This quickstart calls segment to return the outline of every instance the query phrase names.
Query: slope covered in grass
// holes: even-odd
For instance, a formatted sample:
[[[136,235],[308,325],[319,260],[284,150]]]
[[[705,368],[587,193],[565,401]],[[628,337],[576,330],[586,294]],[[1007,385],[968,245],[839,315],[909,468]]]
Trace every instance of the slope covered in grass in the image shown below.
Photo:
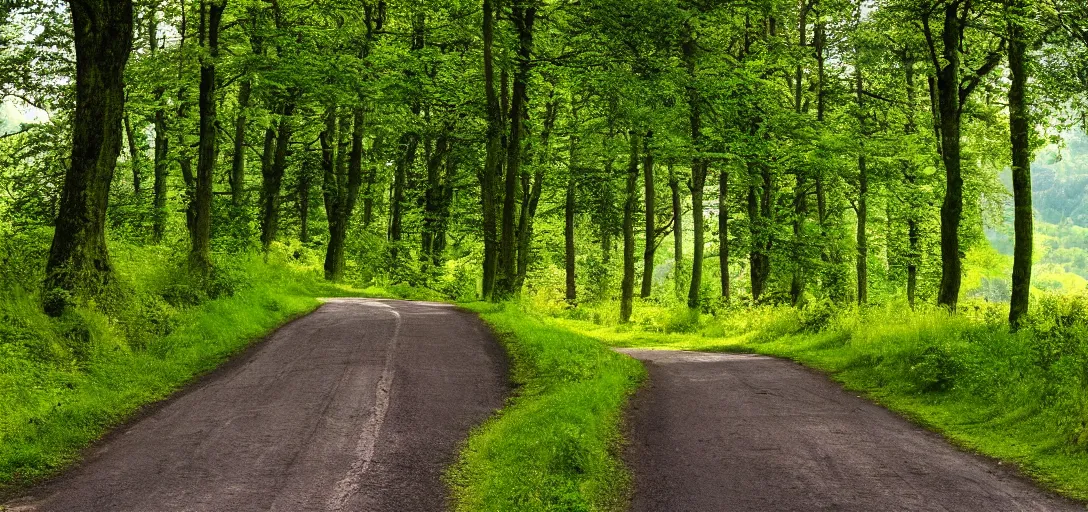
[[[912,312],[903,304],[864,309],[815,306],[802,310],[768,307],[751,310],[724,310],[715,315],[694,316],[684,308],[668,309],[647,305],[638,310],[634,325],[617,326],[605,306],[560,314],[548,323],[588,335],[615,346],[711,351],[753,352],[789,358],[826,372],[852,390],[863,392],[878,402],[946,436],[963,447],[1013,463],[1044,485],[1076,499],[1088,500],[1088,315],[1088,302],[1084,298],[1052,297],[1039,298],[1033,306],[1029,327],[1015,334],[1008,332],[1001,305],[976,304],[955,317],[935,308]]]
[[[639,362],[613,352],[596,340],[547,323],[520,310],[516,305],[476,304],[467,305],[493,327],[509,353],[515,395],[500,414],[476,429],[462,450],[460,461],[448,472],[457,511],[511,510],[526,511],[599,511],[622,510],[627,501],[630,477],[619,459],[621,413],[629,395],[635,390],[646,374]]]

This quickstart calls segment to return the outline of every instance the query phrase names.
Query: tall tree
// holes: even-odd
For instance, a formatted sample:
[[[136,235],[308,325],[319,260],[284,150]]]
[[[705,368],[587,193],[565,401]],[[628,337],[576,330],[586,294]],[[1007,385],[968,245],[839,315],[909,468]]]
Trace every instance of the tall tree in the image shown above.
[[[1008,95],[1010,136],[1011,140],[1013,192],[1014,198],[1014,254],[1009,321],[1013,330],[1018,329],[1028,308],[1030,296],[1033,244],[1033,215],[1031,189],[1031,122],[1028,110],[1028,100],[1026,96],[1028,75],[1027,52],[1028,36],[1024,21],[1030,14],[1029,2],[1025,0],[1006,0],[1008,19],[1008,60],[1010,79]]]
[[[937,104],[936,121],[941,143],[941,155],[945,169],[945,195],[941,210],[941,248],[942,274],[937,303],[954,311],[959,299],[962,277],[960,230],[963,210],[962,139],[962,122],[963,106],[984,77],[1000,64],[1002,53],[999,47],[987,53],[978,68],[963,76],[964,32],[978,15],[978,6],[970,0],[942,0],[923,9],[921,15],[923,30],[936,76],[935,89]],[[941,44],[938,45],[936,32],[931,25],[931,16],[943,10],[943,27],[940,33]]]
[[[206,0],[202,1],[200,34],[201,44],[208,50],[201,60],[199,108],[200,119],[199,129],[198,160],[195,193],[192,198],[194,218],[191,240],[190,263],[193,269],[198,272],[207,272],[211,266],[210,251],[211,221],[213,190],[213,176],[218,157],[217,118],[217,90],[218,86],[217,63],[219,56],[219,33],[222,16],[226,6],[226,0]]]
[[[122,144],[121,127],[125,101],[124,72],[132,49],[133,5],[131,0],[71,0],[69,4],[75,36],[76,68],[76,104],[73,126],[71,163],[65,177],[46,270],[44,306],[47,313],[59,316],[78,296],[95,294],[109,282],[112,271],[105,239],[105,221],[110,185]]]
[[[623,226],[624,245],[623,262],[624,267],[621,285],[621,306],[620,319],[621,323],[629,323],[633,310],[633,306],[635,271],[635,236],[634,232],[635,216],[638,201],[637,190],[640,158],[641,138],[637,131],[631,130],[628,135],[630,144],[629,161],[626,176],[625,199],[624,203]],[[651,239],[646,243],[652,243]]]
[[[499,298],[505,298],[515,293],[516,273],[516,244],[515,219],[517,207],[517,186],[524,157],[523,145],[530,79],[530,73],[533,67],[533,30],[536,19],[537,6],[534,0],[512,0],[510,18],[514,26],[518,42],[515,54],[515,60],[509,116],[509,136],[506,151],[507,158],[505,175],[501,230],[496,290]]]
[[[656,204],[653,145],[653,130],[647,132],[643,142],[643,171],[644,205],[645,218],[644,223],[644,235],[645,245],[643,255],[643,270],[640,294],[641,298],[650,298],[652,291],[657,230],[656,225]]]

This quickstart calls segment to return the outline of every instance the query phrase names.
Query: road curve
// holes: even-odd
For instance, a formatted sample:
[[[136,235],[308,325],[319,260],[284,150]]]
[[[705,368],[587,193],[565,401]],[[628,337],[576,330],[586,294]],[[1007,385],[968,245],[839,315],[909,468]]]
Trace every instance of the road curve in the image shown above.
[[[86,462],[9,507],[21,511],[369,511],[380,512],[431,511],[445,509],[447,498],[441,476],[470,430],[500,408],[508,390],[504,353],[478,318],[444,304],[358,299],[331,300],[314,313],[282,327],[260,345],[96,446]]]
[[[1049,495],[995,462],[959,451],[938,436],[917,427],[881,407],[843,391],[837,384],[792,362],[757,356],[629,349],[620,351],[644,361],[649,371],[649,382],[633,399],[628,419],[632,437],[625,456],[634,473],[633,511],[865,511],[946,511],[951,512],[1084,511],[1086,507]]]

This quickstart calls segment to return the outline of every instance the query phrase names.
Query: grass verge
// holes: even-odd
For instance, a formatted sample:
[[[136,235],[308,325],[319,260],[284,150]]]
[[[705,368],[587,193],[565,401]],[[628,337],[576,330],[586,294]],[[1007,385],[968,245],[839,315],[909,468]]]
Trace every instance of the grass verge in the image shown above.
[[[517,391],[498,415],[476,429],[464,445],[459,462],[449,470],[447,478],[452,488],[456,511],[507,510],[532,511],[602,511],[623,510],[628,500],[630,477],[620,458],[622,412],[627,399],[646,376],[641,363],[615,353],[595,340],[527,314],[512,304],[500,305],[473,303],[465,305],[492,327],[507,350],[511,363],[511,377]]]
[[[856,391],[926,427],[939,432],[961,447],[1017,465],[1024,473],[1051,489],[1076,500],[1088,501],[1088,317],[1088,303],[1081,299],[1052,297],[1036,302],[1028,328],[1010,334],[999,307],[982,305],[955,317],[936,309],[912,312],[902,304],[863,309],[815,307],[804,310],[771,307],[721,312],[715,316],[693,316],[685,309],[656,308],[649,304],[637,311],[633,325],[620,326],[611,321],[608,307],[568,313],[548,320],[548,324],[591,337],[614,346],[726,352],[750,352],[788,358],[828,373],[848,389]]]

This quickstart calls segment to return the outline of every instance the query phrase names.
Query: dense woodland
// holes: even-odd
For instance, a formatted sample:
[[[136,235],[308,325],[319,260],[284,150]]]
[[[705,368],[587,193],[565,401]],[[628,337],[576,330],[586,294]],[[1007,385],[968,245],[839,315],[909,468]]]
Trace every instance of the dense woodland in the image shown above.
[[[110,252],[114,243],[169,246],[194,283],[215,283],[218,258],[249,251],[322,254],[325,279],[355,283],[404,283],[438,290],[450,298],[500,301],[530,292],[574,304],[618,299],[620,320],[629,320],[636,297],[711,311],[722,305],[904,302],[956,308],[969,293],[1010,303],[1009,321],[1015,329],[1028,307],[1033,286],[1062,290],[1062,283],[1032,283],[1033,245],[1056,265],[1070,262],[1084,289],[1088,217],[1083,205],[1085,137],[1077,134],[1088,116],[1088,6],[1079,0],[820,0],[737,2],[702,0],[388,0],[88,0],[15,2],[0,5],[0,94],[4,99],[0,141],[0,231],[22,245],[6,250],[6,263],[42,261],[34,279],[7,277],[25,287],[39,287],[42,306],[56,316],[72,305],[90,304],[114,283]],[[1043,208],[1032,207],[1032,163],[1045,183]],[[963,285],[973,263],[991,270],[978,284]]]

